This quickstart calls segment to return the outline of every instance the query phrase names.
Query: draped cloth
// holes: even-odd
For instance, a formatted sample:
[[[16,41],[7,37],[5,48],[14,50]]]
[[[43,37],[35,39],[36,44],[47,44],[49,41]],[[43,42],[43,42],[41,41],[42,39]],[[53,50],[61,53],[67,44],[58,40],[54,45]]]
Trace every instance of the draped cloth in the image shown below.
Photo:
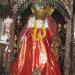
[[[41,42],[37,40],[35,41],[33,41],[33,37],[32,36],[34,28],[35,27],[28,27],[27,28],[28,24],[24,26],[26,27],[23,28],[23,30],[21,33],[20,38],[21,40],[19,41],[22,41],[21,47],[18,54],[16,58],[13,62],[12,64],[11,62],[10,71],[10,75],[37,75],[34,73],[38,73],[38,75],[61,75],[60,68],[57,60],[56,59],[55,54],[54,56],[53,50],[51,46],[54,38],[56,34],[58,29],[56,24],[52,17],[50,15],[48,18],[47,16],[48,27],[45,28],[46,33],[46,37],[45,38],[41,40]],[[39,35],[39,31],[43,30],[41,29],[43,28],[38,28],[37,32],[37,36]]]

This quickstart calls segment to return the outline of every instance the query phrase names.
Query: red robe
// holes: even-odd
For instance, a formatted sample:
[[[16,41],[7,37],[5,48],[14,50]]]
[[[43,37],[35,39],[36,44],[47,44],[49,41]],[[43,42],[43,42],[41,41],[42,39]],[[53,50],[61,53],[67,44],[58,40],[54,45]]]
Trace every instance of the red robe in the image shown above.
[[[45,28],[46,32],[46,37],[42,40],[41,44],[39,41],[33,41],[32,35],[33,33],[34,28],[33,27],[29,28],[25,27],[24,28],[21,34],[21,36],[20,36],[23,41],[22,42],[21,48],[18,54],[18,55],[13,63],[11,64],[10,69],[10,74],[13,75],[35,75],[31,73],[34,73],[34,71],[40,71],[38,72],[42,75],[61,75],[59,65],[53,52],[53,50],[51,46],[54,38],[56,34],[58,29],[56,24],[54,20],[53,21],[52,17],[49,17],[47,18],[48,22],[48,26],[49,27]],[[42,29],[40,28],[38,28],[37,35],[38,35],[40,30]]]

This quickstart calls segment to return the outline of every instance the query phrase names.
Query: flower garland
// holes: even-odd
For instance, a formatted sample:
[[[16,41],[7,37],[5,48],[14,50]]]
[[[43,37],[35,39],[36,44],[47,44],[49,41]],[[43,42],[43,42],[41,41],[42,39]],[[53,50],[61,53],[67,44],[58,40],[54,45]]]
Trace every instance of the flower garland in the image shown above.
[[[34,22],[34,26],[33,37],[34,42],[35,41],[39,40],[37,41],[40,41],[46,37],[46,31],[44,27],[44,25],[42,25],[42,31],[40,30],[37,38],[36,35],[37,37],[37,33],[38,29],[36,23],[36,19]]]

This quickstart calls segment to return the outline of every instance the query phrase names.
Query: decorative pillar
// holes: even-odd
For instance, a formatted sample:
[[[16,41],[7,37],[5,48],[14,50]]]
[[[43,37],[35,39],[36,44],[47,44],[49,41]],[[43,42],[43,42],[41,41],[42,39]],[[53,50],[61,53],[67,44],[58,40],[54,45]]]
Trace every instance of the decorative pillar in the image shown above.
[[[71,57],[70,59],[71,55],[70,56],[72,49],[72,39],[73,33],[72,35],[73,31],[72,33],[73,28],[72,30],[73,26],[73,20],[72,22],[73,18],[73,0],[62,0],[66,7],[69,13],[71,18],[69,19],[68,20],[66,26],[67,26],[66,37],[66,47],[65,56],[65,60],[64,64],[65,62],[64,71],[64,75],[70,75],[70,71],[71,71],[70,67],[71,63]],[[72,74],[71,73],[71,75],[72,75]]]
[[[72,29],[73,33],[72,32],[73,36],[72,38],[73,38],[72,42],[72,46],[71,57],[71,65],[70,69],[71,67],[70,74],[71,75],[75,75],[75,14],[73,14],[73,31]]]

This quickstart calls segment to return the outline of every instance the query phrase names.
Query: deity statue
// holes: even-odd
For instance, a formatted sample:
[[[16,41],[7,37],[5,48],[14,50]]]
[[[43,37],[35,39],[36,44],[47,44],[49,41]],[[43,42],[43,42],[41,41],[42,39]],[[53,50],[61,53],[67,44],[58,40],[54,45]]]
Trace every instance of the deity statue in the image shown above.
[[[19,52],[15,60],[11,63],[10,70],[10,75],[61,75],[60,69],[58,61],[59,56],[58,55],[58,54],[60,50],[60,40],[58,34],[58,27],[56,23],[52,17],[51,15],[54,10],[54,9],[51,4],[50,5],[47,1],[43,0],[34,0],[32,4],[31,9],[33,13],[33,14],[29,19],[22,31],[20,35],[20,37]]]

